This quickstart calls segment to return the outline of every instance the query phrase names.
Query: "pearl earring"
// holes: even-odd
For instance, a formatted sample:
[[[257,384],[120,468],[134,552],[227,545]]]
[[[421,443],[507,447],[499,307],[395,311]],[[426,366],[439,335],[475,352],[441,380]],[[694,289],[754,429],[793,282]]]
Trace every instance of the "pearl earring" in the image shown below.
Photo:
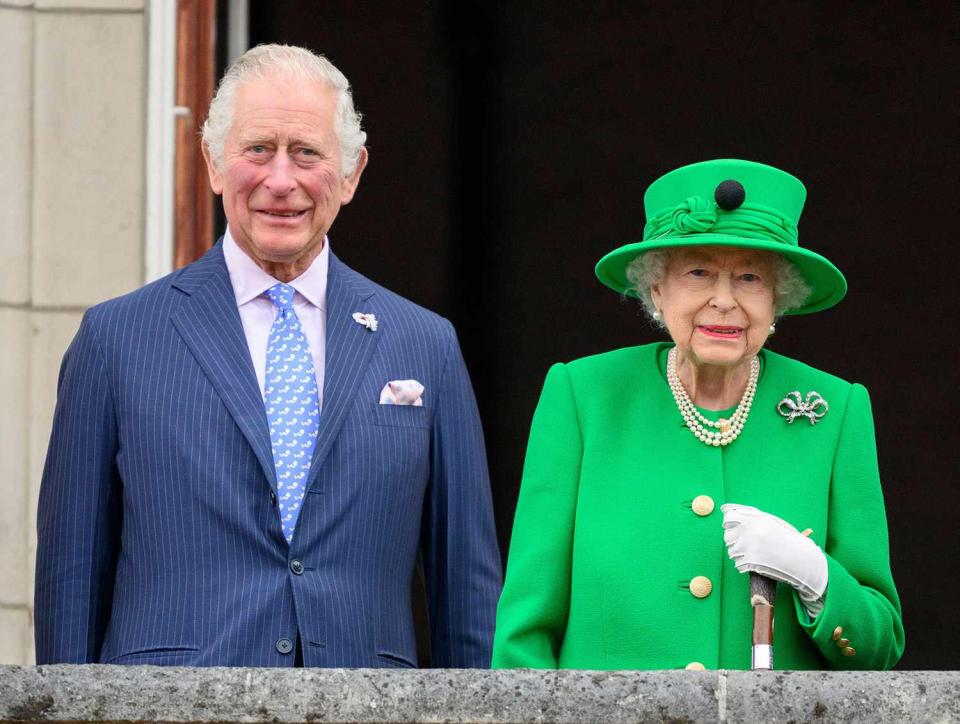
[[[772,322],[769,327],[769,334],[771,335],[775,333],[776,331],[776,325]]]
[[[654,320],[658,322],[660,321],[662,317],[661,313],[659,309],[655,309],[651,316]]]

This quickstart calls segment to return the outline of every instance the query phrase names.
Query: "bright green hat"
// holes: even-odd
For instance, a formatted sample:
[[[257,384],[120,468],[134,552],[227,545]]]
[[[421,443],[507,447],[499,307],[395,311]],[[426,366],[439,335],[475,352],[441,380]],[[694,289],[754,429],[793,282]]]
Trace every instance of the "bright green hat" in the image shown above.
[[[785,314],[805,314],[824,310],[838,303],[846,294],[847,284],[841,272],[826,258],[798,245],[797,225],[806,197],[805,187],[795,176],[770,166],[745,160],[719,159],[688,165],[670,172],[653,182],[645,193],[644,204],[647,219],[642,241],[629,243],[609,253],[598,262],[595,272],[602,283],[620,293],[636,296],[626,277],[626,268],[638,255],[656,249],[692,246],[726,246],[774,251],[783,255],[796,266],[812,290],[807,300],[800,308],[789,310]]]

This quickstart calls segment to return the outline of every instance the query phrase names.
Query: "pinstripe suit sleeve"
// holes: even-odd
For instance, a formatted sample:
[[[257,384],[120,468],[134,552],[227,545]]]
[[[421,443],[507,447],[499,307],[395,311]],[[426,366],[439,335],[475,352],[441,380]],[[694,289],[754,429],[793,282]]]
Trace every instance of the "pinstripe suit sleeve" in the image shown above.
[[[449,340],[432,432],[431,475],[422,534],[422,545],[431,623],[433,667],[486,668],[490,665],[495,610],[501,587],[501,561],[496,537],[483,434],[473,391],[453,327],[447,324]]]
[[[92,309],[86,315],[62,362],[53,426],[40,491],[38,510],[38,541],[35,592],[35,639],[37,664],[97,662],[109,617],[120,525],[119,482],[115,461],[118,448],[118,436],[103,354],[95,337]]]

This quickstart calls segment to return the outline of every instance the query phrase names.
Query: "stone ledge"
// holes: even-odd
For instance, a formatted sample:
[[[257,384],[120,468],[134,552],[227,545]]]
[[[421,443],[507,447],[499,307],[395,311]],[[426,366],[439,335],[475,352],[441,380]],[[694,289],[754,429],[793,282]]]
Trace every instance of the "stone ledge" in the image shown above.
[[[647,721],[693,722],[910,721],[960,721],[960,672],[647,672],[298,669],[188,668],[59,665],[35,667],[0,666],[0,720],[60,720],[212,722],[232,721],[431,722],[624,722]]]

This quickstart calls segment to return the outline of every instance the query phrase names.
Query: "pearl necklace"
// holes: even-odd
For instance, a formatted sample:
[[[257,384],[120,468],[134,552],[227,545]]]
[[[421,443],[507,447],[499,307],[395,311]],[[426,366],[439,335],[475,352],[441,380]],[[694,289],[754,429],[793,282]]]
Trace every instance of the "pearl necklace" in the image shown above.
[[[756,356],[751,360],[749,377],[745,392],[730,419],[720,418],[714,421],[703,416],[693,403],[679,378],[676,368],[676,347],[668,352],[667,369],[667,381],[683,419],[690,432],[707,445],[716,446],[727,446],[739,436],[748,417],[756,389],[759,373],[759,362]]]

